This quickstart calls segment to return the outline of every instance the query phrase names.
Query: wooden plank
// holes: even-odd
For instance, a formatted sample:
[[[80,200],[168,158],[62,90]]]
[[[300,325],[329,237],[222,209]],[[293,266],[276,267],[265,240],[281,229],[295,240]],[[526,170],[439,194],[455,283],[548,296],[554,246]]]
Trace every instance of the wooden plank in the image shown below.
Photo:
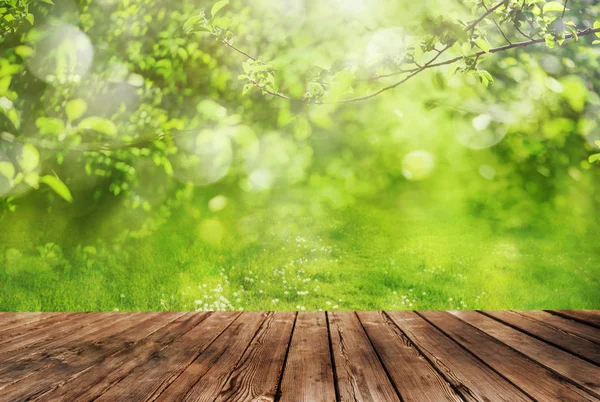
[[[600,329],[600,310],[556,310],[548,312],[556,314],[590,325]]]
[[[129,318],[140,313],[98,313],[94,315],[101,318],[90,324],[78,327],[76,331],[71,331],[53,339],[47,338],[26,347],[11,351],[9,355],[4,355],[0,364],[0,376],[2,376],[0,384],[4,383],[6,373],[13,372],[14,366],[21,367],[27,365],[32,372],[35,365],[46,364],[48,359],[65,352],[73,345],[73,342],[83,339],[90,334],[101,332],[106,327],[112,326],[116,323]]]
[[[0,313],[0,343],[3,336],[8,332],[17,328],[25,326],[29,326],[32,324],[36,324],[58,315],[62,313],[43,313],[33,312],[31,313]]]
[[[331,339],[340,401],[347,401],[358,402],[362,401],[377,402],[383,402],[400,401],[398,395],[359,321],[355,313],[351,312],[329,312],[328,315]]]
[[[212,314],[198,325],[172,343],[172,344],[156,353],[146,362],[132,371],[129,375],[102,394],[96,401],[116,401],[120,400],[143,401],[165,388],[179,376],[214,339],[218,337],[239,315],[239,313],[216,312]]]
[[[70,318],[48,328],[41,328],[0,344],[0,359],[5,360],[8,354],[13,355],[19,350],[45,345],[62,337],[66,334],[77,332],[79,329],[98,321],[105,320],[106,316],[102,314],[82,313],[76,313],[76,315]]]
[[[597,344],[600,344],[600,331],[595,328],[567,318],[542,311],[528,310],[530,311],[515,311],[519,314],[536,320],[545,324],[588,340]]]
[[[214,402],[233,401],[275,401],[284,362],[288,349],[296,316],[295,312],[275,312],[266,318],[260,329],[231,374],[228,380]]]
[[[499,342],[494,338],[447,312],[423,311],[418,313],[424,317],[449,336],[536,400],[547,402],[553,401],[568,402],[596,401],[597,399],[543,366],[538,364],[509,347]]]
[[[7,341],[14,341],[16,339],[27,335],[42,328],[49,328],[58,323],[63,322],[73,317],[77,317],[78,313],[62,313],[58,314],[52,315],[43,319],[28,321],[10,326],[10,329],[5,329],[3,326],[0,330],[0,344]]]
[[[72,341],[98,329],[95,325],[88,325],[80,328],[78,330],[52,340],[47,343],[43,340],[26,348],[21,348],[4,355],[0,361],[0,390],[1,390],[27,377],[31,376],[39,370],[49,366],[54,362],[54,356],[67,352]],[[100,313],[101,319],[93,323],[102,326],[107,326],[114,322],[123,320],[131,316],[131,313],[115,316],[111,313]]]
[[[300,312],[298,314],[282,379],[280,402],[325,402],[336,401],[336,396],[327,323],[327,318],[324,312]]]
[[[46,335],[50,332],[47,330],[42,330],[42,328],[49,329],[53,326],[61,323],[64,324],[68,320],[80,318],[86,316],[86,313],[59,313],[61,314],[54,315],[43,320],[31,323],[31,325],[20,325],[14,326],[5,332],[0,332],[0,353],[2,353],[2,344],[9,342],[15,343],[19,340],[30,338],[36,336],[37,334]]]
[[[65,402],[94,400],[97,396],[102,394],[114,384],[120,381],[137,367],[143,364],[184,334],[188,332],[208,317],[210,313],[189,313],[179,317],[130,347],[106,358],[86,371],[65,378],[59,387],[40,398],[39,402]]]
[[[482,314],[474,311],[453,311],[452,314],[487,334],[561,375],[571,380],[600,398],[600,368],[571,354],[521,332]]]
[[[86,370],[98,363],[102,358],[126,347],[149,331],[155,330],[176,317],[170,313],[166,315],[158,313],[144,313],[141,320],[138,314],[131,314],[127,317],[123,314],[110,325],[93,335],[88,335],[73,345],[71,349],[60,352],[56,350],[51,351],[40,360],[33,359],[22,362],[23,366],[17,366],[26,370],[28,374],[16,382],[2,390],[2,394],[12,402],[23,401],[38,397],[57,387],[71,376]],[[44,365],[36,372],[38,363]]]
[[[473,402],[523,402],[532,400],[517,388],[471,354],[415,313],[410,311],[386,312],[392,320],[403,332],[436,367],[461,394],[465,400]]]
[[[518,329],[577,355],[579,357],[600,365],[600,346],[587,340],[554,327],[550,326],[531,318],[511,311],[485,311],[484,313],[505,323],[514,326]]]
[[[214,401],[225,384],[231,373],[246,350],[267,316],[267,313],[249,312],[243,314],[220,335],[189,367],[167,388],[158,397],[157,402],[166,401]]]
[[[372,312],[359,312],[358,316],[366,332],[404,402],[421,401],[439,402],[444,401],[464,401],[461,397],[456,393],[450,384],[446,381],[398,328],[389,319],[383,312],[370,311]]]

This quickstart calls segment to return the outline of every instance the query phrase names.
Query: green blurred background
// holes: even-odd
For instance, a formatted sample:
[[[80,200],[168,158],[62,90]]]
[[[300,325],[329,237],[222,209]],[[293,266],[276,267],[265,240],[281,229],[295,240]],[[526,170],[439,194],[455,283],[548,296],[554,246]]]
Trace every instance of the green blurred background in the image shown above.
[[[1,7],[3,34],[0,45],[0,311],[117,310],[520,309],[600,309],[600,166],[587,162],[600,138],[600,47],[587,37],[552,49],[540,45],[489,56],[482,64],[495,80],[487,88],[476,75],[451,74],[451,66],[425,71],[404,85],[363,102],[318,105],[302,101],[303,94],[320,92],[319,79],[329,82],[326,101],[361,95],[379,88],[367,78],[425,34],[439,17],[472,19],[469,2],[449,0],[408,1],[266,0],[230,3],[219,12],[240,49],[273,63],[278,87],[295,100],[280,99],[253,88],[246,92],[239,78],[247,58],[206,34],[188,34],[182,29],[187,19],[214,4],[206,1],[95,0],[11,1]],[[571,5],[566,17],[580,26],[591,26],[598,17],[600,5],[591,0]],[[491,28],[488,40],[501,44],[502,36]]]

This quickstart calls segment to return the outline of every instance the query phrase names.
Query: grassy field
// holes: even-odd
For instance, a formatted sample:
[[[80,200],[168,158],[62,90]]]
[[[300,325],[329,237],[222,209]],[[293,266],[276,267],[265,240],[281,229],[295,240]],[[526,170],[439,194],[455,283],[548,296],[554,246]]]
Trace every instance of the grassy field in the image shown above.
[[[567,214],[517,228],[508,228],[501,221],[475,217],[455,202],[450,206],[427,194],[406,194],[385,202],[363,203],[338,209],[326,208],[299,198],[280,199],[271,206],[226,209],[218,214],[211,213],[198,202],[198,206],[177,209],[169,220],[149,236],[111,243],[111,219],[102,219],[101,223],[83,221],[75,225],[58,212],[40,221],[26,206],[9,219],[1,236],[0,311],[55,310],[159,310],[224,309],[228,310],[403,309],[572,309],[598,308],[600,302],[600,244],[589,239],[598,238],[595,229],[568,224],[575,219]],[[30,244],[47,244],[32,251]]]

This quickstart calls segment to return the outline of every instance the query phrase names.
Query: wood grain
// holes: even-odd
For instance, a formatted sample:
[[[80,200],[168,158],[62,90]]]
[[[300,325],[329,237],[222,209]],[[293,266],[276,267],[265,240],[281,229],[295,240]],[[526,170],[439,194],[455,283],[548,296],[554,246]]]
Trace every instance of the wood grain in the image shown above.
[[[241,316],[232,324],[195,360],[160,395],[156,401],[214,401],[225,384],[236,365],[248,347],[266,317],[268,313],[250,312]]]
[[[47,314],[0,313],[0,402],[81,402],[94,401],[163,402],[180,401],[327,402],[340,401],[507,402],[600,401],[600,366],[598,362],[600,329],[594,324],[598,311],[558,311],[412,312],[373,312],[300,312],[51,313]]]
[[[3,361],[15,356],[16,351],[22,349],[26,348],[30,350],[37,347],[42,348],[50,348],[53,342],[59,342],[65,336],[69,334],[77,333],[80,329],[97,322],[106,322],[109,318],[108,313],[100,315],[85,313],[76,313],[76,316],[66,320],[61,321],[49,328],[41,328],[27,333],[22,336],[9,340],[0,344],[0,357]]]
[[[298,315],[282,380],[280,402],[327,402],[336,401],[336,397],[328,330],[326,313],[322,312],[300,312]]]
[[[23,332],[19,331],[13,336],[6,334],[2,334],[2,341],[0,344],[0,359],[2,354],[21,348],[29,347],[39,341],[51,337],[56,330],[62,327],[72,328],[80,323],[78,321],[85,318],[89,322],[103,318],[99,316],[93,316],[86,313],[66,313],[48,318],[42,326],[37,326],[28,331]]]
[[[453,311],[452,314],[487,334],[525,355],[566,378],[570,379],[600,398],[600,367],[583,360],[571,354],[532,337],[522,332],[507,326],[489,317],[474,311]]]
[[[522,331],[539,338],[548,343],[555,345],[576,355],[579,357],[594,363],[600,365],[600,345],[555,327],[550,326],[534,319],[511,311],[485,311],[484,313],[504,323],[515,327]]]
[[[427,402],[460,401],[464,400],[454,391],[451,385],[447,382],[415,347],[410,340],[381,312],[374,311],[370,312],[359,312],[358,316],[366,332],[401,396],[404,402],[413,402],[420,401]]]
[[[448,312],[422,311],[420,314],[453,339],[510,381],[536,400],[547,402],[567,402],[596,401],[597,399],[543,366],[538,364],[507,346]]]
[[[543,311],[535,310],[529,310],[527,311],[515,311],[519,314],[536,320],[546,325],[580,337],[600,345],[600,331],[596,328],[586,325],[568,318],[566,318]]]
[[[133,401],[140,401],[145,400],[165,388],[183,372],[192,361],[230,325],[240,314],[235,314],[215,312],[195,327],[176,340],[169,346],[155,353],[144,363],[136,368],[126,377],[114,385],[95,401],[116,401],[120,400]]]
[[[549,312],[556,314],[579,321],[585,324],[600,328],[600,310],[558,310]]]
[[[39,402],[58,402],[89,401],[104,393],[109,388],[123,379],[137,367],[142,365],[161,350],[168,346],[181,336],[195,327],[207,317],[209,313],[189,313],[184,315],[180,315],[173,321],[167,324],[152,334],[127,348],[102,360],[91,369],[69,378],[58,388],[41,398]],[[136,329],[139,333],[144,334],[140,329]]]
[[[479,360],[475,355],[471,354],[415,313],[408,311],[386,312],[393,321],[430,361],[460,393],[465,400],[475,402],[523,402],[532,400],[518,389]]]
[[[101,336],[103,329],[131,317],[132,314],[120,314],[116,316],[111,313],[103,316],[101,320],[97,320],[93,322],[96,325],[88,325],[79,327],[77,331],[73,331],[62,336],[55,336],[51,338],[46,338],[41,341],[36,342],[26,348],[18,348],[5,355],[0,363],[0,391],[12,384],[22,379],[33,375],[39,370],[60,361],[60,357],[56,360],[54,356],[60,356],[68,352],[74,341],[83,338],[90,333],[96,332]]]
[[[14,334],[8,336],[9,338],[22,329],[29,328],[30,331],[33,325],[40,324],[50,318],[59,315],[65,316],[65,313],[4,313],[7,315],[0,316],[0,344],[4,338],[5,339],[7,334]]]
[[[41,370],[31,373],[2,391],[2,397],[13,402],[23,401],[39,397],[62,385],[67,379],[91,368],[108,356],[125,348],[130,344],[174,318],[172,314],[165,315],[158,313],[144,313],[140,319],[140,314],[130,314],[127,319],[123,313],[111,326],[106,328],[99,334],[90,334],[82,339],[78,343],[74,343],[71,349],[55,353],[47,360],[49,364]]]
[[[252,342],[232,372],[230,378],[214,402],[235,401],[275,401],[278,385],[291,336],[296,314],[292,312],[277,312],[268,316]]]
[[[348,401],[357,402],[364,401],[383,402],[400,401],[398,395],[359,321],[355,313],[351,312],[330,312],[328,315],[332,345],[337,377],[340,401],[344,402]]]

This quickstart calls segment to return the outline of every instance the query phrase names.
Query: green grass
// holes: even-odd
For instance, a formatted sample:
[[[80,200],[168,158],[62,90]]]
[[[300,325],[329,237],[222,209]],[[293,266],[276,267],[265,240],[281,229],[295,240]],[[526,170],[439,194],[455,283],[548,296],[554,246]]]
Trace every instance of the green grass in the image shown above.
[[[99,224],[84,220],[77,228],[64,222],[68,219],[59,213],[41,222],[23,207],[22,213],[9,218],[10,228],[1,236],[0,311],[99,310],[140,310],[243,309],[247,310],[388,309],[584,309],[600,307],[600,250],[593,227],[575,231],[567,224],[573,217],[554,215],[554,222],[537,222],[524,228],[507,228],[497,221],[473,216],[456,204],[450,208],[428,197],[400,199],[385,203],[357,204],[341,209],[315,208],[300,199],[247,209],[230,207],[218,215],[201,208],[179,208],[164,225],[149,236],[118,242],[109,241],[113,221],[102,219]],[[33,245],[50,241],[63,246],[34,251]],[[62,229],[51,233],[45,226]]]

